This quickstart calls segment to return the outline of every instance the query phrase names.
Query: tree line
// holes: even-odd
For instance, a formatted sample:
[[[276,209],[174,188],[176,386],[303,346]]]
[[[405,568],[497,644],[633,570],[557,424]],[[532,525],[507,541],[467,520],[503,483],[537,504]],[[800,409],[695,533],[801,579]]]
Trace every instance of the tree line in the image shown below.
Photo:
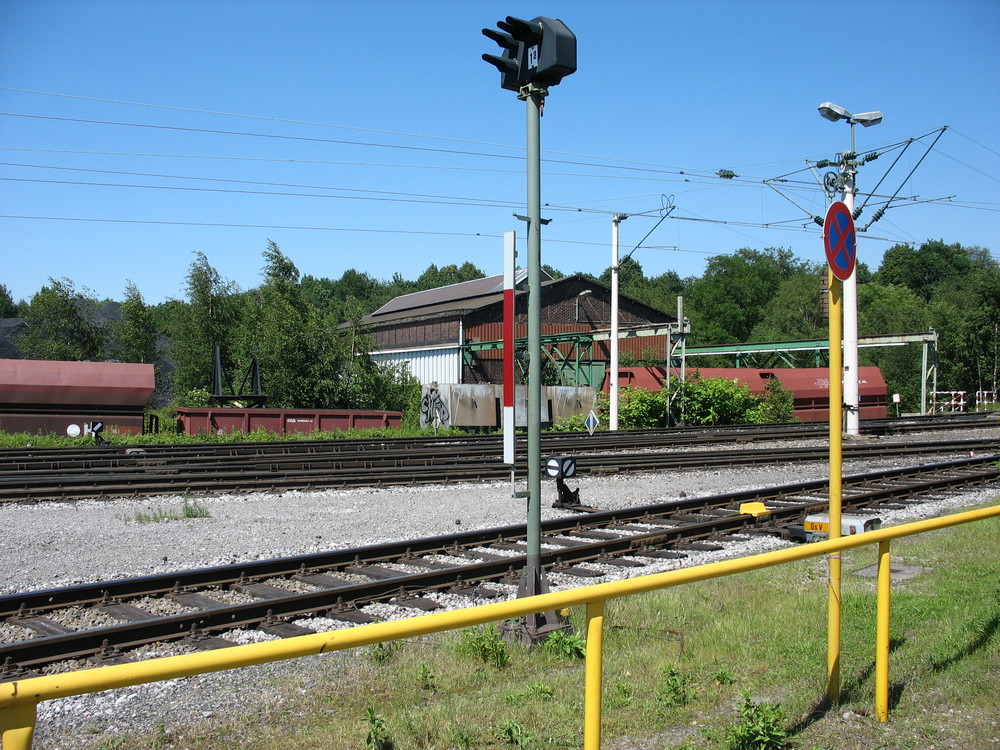
[[[486,276],[472,263],[427,268],[416,280],[375,278],[351,268],[337,280],[303,275],[274,242],[263,251],[262,284],[247,291],[221,276],[203,252],[196,252],[185,279],[184,298],[148,306],[135,284],[127,284],[123,301],[100,300],[68,279],[52,279],[27,301],[14,302],[6,286],[0,284],[0,317],[23,317],[27,329],[16,342],[24,358],[59,360],[109,360],[157,363],[159,399],[179,405],[203,405],[214,386],[214,345],[219,345],[223,369],[235,381],[256,357],[264,375],[270,405],[282,408],[404,409],[419,394],[419,387],[402,369],[379,367],[368,357],[372,343],[357,321],[396,296]],[[986,250],[937,241],[890,247],[876,271],[858,263],[859,336],[926,332],[933,327],[940,335],[938,381],[941,390],[997,390],[1000,377],[1000,266]],[[673,271],[648,278],[633,257],[620,262],[621,293],[671,315],[681,295],[692,327],[689,346],[827,338],[829,325],[823,313],[821,283],[827,274],[825,265],[799,260],[788,249],[742,250],[709,258],[702,276],[683,278]],[[919,406],[921,350],[914,346],[861,350],[861,364],[880,366],[892,392],[901,393],[906,410]],[[599,275],[579,274],[610,287],[611,268]],[[663,351],[643,355],[650,364],[663,362]],[[700,358],[691,365],[720,366],[728,363]],[[565,274],[546,265],[545,270],[556,279]]]

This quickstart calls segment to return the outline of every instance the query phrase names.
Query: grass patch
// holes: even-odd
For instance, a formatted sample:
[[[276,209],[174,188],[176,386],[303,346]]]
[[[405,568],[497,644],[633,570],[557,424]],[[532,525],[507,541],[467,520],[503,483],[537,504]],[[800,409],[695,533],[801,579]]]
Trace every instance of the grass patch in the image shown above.
[[[893,560],[929,569],[911,580],[893,583],[890,723],[882,725],[871,715],[874,699],[875,582],[851,573],[875,563],[875,548],[846,551],[843,565],[842,705],[828,710],[821,705],[826,675],[826,560],[812,560],[607,603],[604,642],[604,747],[614,750],[617,736],[644,738],[628,747],[675,749],[760,750],[791,745],[802,750],[897,750],[928,747],[991,747],[999,733],[996,688],[1000,681],[1000,598],[995,551],[1000,543],[1000,520],[990,520],[893,542]],[[579,748],[582,744],[584,664],[567,642],[549,652],[502,641],[488,626],[400,642],[387,659],[365,658],[366,651],[316,661],[319,672],[278,678],[288,700],[246,705],[244,716],[191,728],[171,727],[170,747],[200,750],[229,746],[258,750],[346,750],[360,747],[427,748]],[[148,748],[156,734],[126,737],[122,749]],[[585,613],[579,608],[570,616],[579,633]]]
[[[156,523],[168,521],[176,521],[188,519],[207,518],[212,515],[205,504],[189,499],[185,499],[180,512],[174,512],[161,509],[157,509],[151,512],[138,512],[132,516],[124,517],[126,523],[132,522],[144,524],[149,523]]]
[[[179,433],[172,429],[164,429],[154,434],[116,434],[112,424],[102,435],[108,445],[128,447],[185,444],[199,444],[327,440],[344,439],[386,439],[420,437],[438,437],[450,435],[466,435],[465,431],[453,428],[435,431],[431,429],[391,428],[353,429],[344,431],[300,433],[284,435],[272,433],[260,428],[248,433],[236,431],[219,434],[201,434],[191,435]],[[0,448],[51,447],[91,447],[96,444],[92,437],[71,438],[65,435],[0,432]]]

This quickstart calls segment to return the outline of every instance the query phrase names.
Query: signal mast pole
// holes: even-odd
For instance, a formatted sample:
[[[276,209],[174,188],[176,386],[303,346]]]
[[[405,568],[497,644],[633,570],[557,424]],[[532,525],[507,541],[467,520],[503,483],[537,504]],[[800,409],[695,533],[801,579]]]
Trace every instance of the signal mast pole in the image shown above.
[[[541,219],[540,162],[540,123],[541,111],[549,86],[556,85],[566,76],[576,71],[576,37],[560,20],[540,16],[528,21],[508,16],[496,25],[501,31],[483,28],[483,34],[497,43],[503,50],[502,55],[483,55],[483,59],[501,71],[501,88],[516,92],[526,102],[527,116],[526,152],[527,190],[527,217],[518,217],[527,221],[528,305],[528,327],[527,470],[528,497],[526,562],[518,589],[518,597],[525,597],[547,592],[545,573],[541,560],[541,377],[542,367],[541,328],[541,225],[546,222]],[[522,632],[522,640],[531,643],[547,636],[548,632],[563,627],[552,611],[528,616]]]

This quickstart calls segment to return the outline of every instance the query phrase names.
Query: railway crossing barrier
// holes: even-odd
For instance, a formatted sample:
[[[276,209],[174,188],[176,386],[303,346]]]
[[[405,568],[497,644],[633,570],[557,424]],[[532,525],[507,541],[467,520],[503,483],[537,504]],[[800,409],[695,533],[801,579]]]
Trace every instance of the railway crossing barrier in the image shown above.
[[[584,693],[584,750],[600,750],[601,738],[603,656],[602,641],[607,600],[765,568],[870,545],[878,545],[875,677],[875,714],[880,721],[888,721],[889,698],[890,544],[895,539],[1000,516],[1000,504],[984,508],[751,556],[634,578],[423,616],[198,653],[17,680],[0,684],[0,733],[2,750],[31,750],[37,704],[42,701],[359,647],[526,616],[543,611],[585,605],[587,644]]]

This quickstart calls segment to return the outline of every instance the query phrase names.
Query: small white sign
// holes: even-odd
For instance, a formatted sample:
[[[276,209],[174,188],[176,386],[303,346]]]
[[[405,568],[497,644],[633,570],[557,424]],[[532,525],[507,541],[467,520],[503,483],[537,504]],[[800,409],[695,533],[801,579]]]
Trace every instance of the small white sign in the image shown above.
[[[585,422],[585,426],[586,426],[590,435],[592,436],[599,425],[599,421],[594,411],[591,410]]]
[[[538,67],[538,63],[539,47],[536,45],[528,48],[528,68],[533,69]]]

